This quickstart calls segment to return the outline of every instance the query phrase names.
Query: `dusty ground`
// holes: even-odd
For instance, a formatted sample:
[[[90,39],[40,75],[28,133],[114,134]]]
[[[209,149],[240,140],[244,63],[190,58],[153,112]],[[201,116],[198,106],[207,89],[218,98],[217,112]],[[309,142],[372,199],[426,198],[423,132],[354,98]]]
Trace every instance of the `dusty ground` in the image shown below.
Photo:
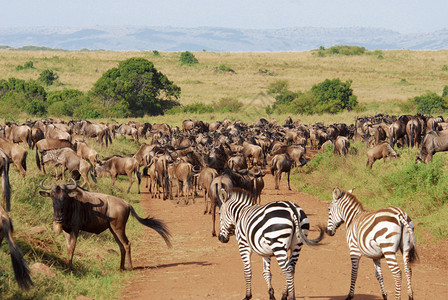
[[[168,249],[160,236],[148,229],[140,240],[131,239],[133,246],[134,275],[121,295],[121,299],[243,299],[245,294],[243,267],[234,235],[228,244],[223,244],[211,235],[211,216],[203,214],[204,204],[202,196],[193,204],[186,206],[169,200],[153,199],[147,194],[143,194],[142,199],[145,212],[166,222],[172,234],[173,247]],[[351,268],[348,247],[345,240],[345,226],[342,225],[334,237],[325,237],[321,246],[315,247],[304,246],[297,264],[295,278],[296,298],[301,299],[345,299],[349,289]],[[442,243],[437,246],[419,246],[420,263],[413,266],[413,291],[416,299],[448,299],[448,243]],[[326,224],[328,211],[328,203],[297,191],[288,191],[284,179],[279,190],[275,190],[273,178],[270,174],[265,176],[265,188],[262,194],[262,203],[278,200],[294,201],[302,207],[310,220],[312,228],[318,224]],[[373,264],[370,259],[362,258],[355,291],[355,299],[382,299],[379,285],[376,279]],[[253,283],[252,287],[253,299],[268,299],[266,284],[262,276],[262,260],[258,255],[252,255]],[[284,277],[275,260],[272,261],[273,284],[277,298],[281,298],[281,294],[284,284]],[[394,291],[393,278],[384,260],[383,271],[389,299],[393,299]],[[403,280],[402,299],[407,299],[406,282]],[[317,231],[311,231],[309,237],[313,238],[317,236]],[[219,218],[216,227],[219,233]]]

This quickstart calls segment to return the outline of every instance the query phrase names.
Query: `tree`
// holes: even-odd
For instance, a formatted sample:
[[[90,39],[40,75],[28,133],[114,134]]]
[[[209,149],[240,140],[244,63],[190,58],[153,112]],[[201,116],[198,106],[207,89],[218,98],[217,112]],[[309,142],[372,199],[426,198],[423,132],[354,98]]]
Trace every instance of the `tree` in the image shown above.
[[[320,113],[327,112],[332,113],[336,113],[341,111],[345,109],[350,110],[356,107],[358,103],[357,98],[353,93],[351,86],[352,81],[350,79],[344,83],[337,79],[331,80],[327,79],[320,83],[313,86],[311,90],[313,94],[317,101],[317,112]]]
[[[95,84],[92,90],[92,95],[98,98],[103,106],[109,109],[114,116],[129,116],[158,115],[163,114],[164,110],[178,104],[175,100],[179,99],[180,93],[180,88],[167,78],[167,76],[160,72],[154,67],[153,63],[143,58],[131,58],[120,63],[118,67],[107,70]]]

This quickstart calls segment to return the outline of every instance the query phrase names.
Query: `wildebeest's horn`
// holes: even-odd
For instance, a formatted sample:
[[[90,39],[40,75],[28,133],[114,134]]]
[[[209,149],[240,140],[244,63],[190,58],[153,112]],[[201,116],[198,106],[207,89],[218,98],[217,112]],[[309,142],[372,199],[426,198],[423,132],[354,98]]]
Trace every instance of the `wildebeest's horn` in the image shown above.
[[[67,185],[64,186],[69,190],[73,190],[77,188],[77,183],[72,177],[71,179],[73,183],[72,185],[67,184]]]
[[[43,186],[44,181],[48,178],[44,178],[43,181],[42,179],[39,185],[41,189],[46,190],[51,190],[51,187],[47,187]]]

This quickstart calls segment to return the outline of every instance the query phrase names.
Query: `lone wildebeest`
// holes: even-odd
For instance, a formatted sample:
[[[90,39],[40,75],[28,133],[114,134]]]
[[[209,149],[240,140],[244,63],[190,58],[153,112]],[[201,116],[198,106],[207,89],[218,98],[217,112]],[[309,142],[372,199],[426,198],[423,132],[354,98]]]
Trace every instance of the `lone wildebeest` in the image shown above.
[[[72,269],[72,264],[73,256],[79,231],[84,231],[98,234],[108,229],[110,230],[120,248],[121,255],[120,270],[124,270],[125,260],[127,254],[128,269],[132,271],[131,252],[130,243],[125,233],[125,228],[130,214],[134,217],[142,224],[153,229],[160,234],[170,248],[170,234],[165,224],[161,221],[151,217],[145,218],[138,216],[133,207],[123,199],[110,195],[99,193],[90,192],[78,187],[75,181],[72,178],[73,184],[53,185],[47,188],[43,185],[45,178],[40,183],[40,188],[51,192],[40,191],[40,195],[52,198],[54,212],[53,229],[57,235],[63,230],[66,241],[66,245],[69,258],[68,266]]]
[[[395,158],[400,156],[396,153],[389,143],[388,143],[384,141],[378,144],[368,151],[367,154],[368,159],[366,165],[366,167],[372,168],[373,163],[377,160],[383,158],[384,162],[385,162],[387,157],[391,157]]]

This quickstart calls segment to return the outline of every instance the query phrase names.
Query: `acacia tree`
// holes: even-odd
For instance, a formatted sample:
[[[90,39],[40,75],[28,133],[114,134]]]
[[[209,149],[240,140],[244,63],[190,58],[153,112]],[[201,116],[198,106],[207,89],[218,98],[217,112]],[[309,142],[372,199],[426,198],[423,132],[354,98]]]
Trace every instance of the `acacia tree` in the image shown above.
[[[143,58],[131,58],[120,63],[118,67],[110,69],[104,73],[100,79],[95,84],[92,90],[92,94],[97,97],[109,112],[109,114],[117,116],[129,116],[158,115],[163,114],[164,110],[178,104],[176,101],[180,95],[180,88],[167,78],[167,76],[160,72],[154,67],[153,63]]]

